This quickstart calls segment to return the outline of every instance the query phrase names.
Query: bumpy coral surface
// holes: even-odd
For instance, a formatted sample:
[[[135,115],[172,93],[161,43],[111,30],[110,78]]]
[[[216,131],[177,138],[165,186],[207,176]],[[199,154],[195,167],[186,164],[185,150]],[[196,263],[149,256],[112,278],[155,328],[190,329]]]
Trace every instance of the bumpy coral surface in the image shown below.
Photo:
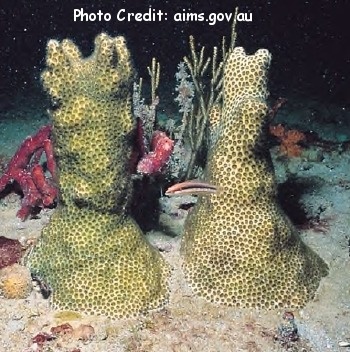
[[[301,241],[297,232],[282,211],[276,201],[276,188],[272,166],[264,140],[268,110],[265,101],[268,94],[266,86],[267,72],[270,62],[270,54],[265,50],[259,50],[255,55],[247,56],[242,48],[236,48],[230,55],[224,71],[224,100],[219,120],[217,106],[212,120],[214,124],[212,132],[213,142],[206,172],[206,181],[219,187],[218,194],[202,197],[187,220],[182,246],[184,258],[184,271],[189,283],[195,292],[211,301],[239,307],[300,307],[313,297],[322,276],[327,275],[327,266],[318,256]]]
[[[47,69],[42,75],[44,87],[50,94],[55,107],[52,113],[54,150],[57,158],[60,190],[60,206],[43,232],[38,245],[30,256],[28,264],[33,273],[38,275],[50,285],[53,291],[52,300],[53,307],[118,317],[128,316],[161,306],[167,299],[167,282],[168,268],[163,259],[144,239],[139,228],[128,215],[126,211],[131,191],[131,180],[128,170],[129,159],[131,154],[134,123],[131,113],[131,90],[133,71],[124,37],[113,38],[101,33],[95,40],[95,52],[88,58],[82,58],[79,49],[69,40],[64,40],[60,43],[52,40],[47,44]]]

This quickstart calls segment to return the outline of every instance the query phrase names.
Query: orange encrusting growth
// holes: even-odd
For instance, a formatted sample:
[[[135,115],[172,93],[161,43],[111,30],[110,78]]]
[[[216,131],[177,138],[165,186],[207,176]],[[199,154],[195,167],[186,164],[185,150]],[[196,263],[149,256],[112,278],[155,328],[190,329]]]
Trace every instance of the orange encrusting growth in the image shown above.
[[[277,137],[280,142],[280,153],[289,157],[299,157],[302,152],[302,146],[299,145],[300,142],[303,142],[307,139],[304,133],[295,129],[287,130],[283,125],[279,124],[275,125],[269,127],[269,131],[273,136]]]

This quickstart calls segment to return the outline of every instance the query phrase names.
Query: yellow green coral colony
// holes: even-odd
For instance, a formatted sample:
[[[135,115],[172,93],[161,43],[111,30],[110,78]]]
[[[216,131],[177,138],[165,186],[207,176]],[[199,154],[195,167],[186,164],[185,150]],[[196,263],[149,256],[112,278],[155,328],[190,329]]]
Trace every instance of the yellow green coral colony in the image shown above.
[[[55,155],[59,171],[60,205],[43,231],[39,243],[30,256],[27,264],[32,272],[43,278],[53,289],[52,303],[55,308],[119,317],[129,316],[162,306],[167,301],[169,269],[161,256],[145,241],[139,228],[126,211],[132,187],[128,167],[132,145],[131,135],[135,126],[131,112],[131,86],[133,79],[133,70],[123,36],[114,38],[101,34],[96,38],[94,54],[87,58],[82,58],[79,49],[69,40],[48,42],[47,67],[42,76],[44,86],[57,107],[52,112]],[[211,301],[239,307],[300,307],[313,297],[320,280],[328,271],[326,264],[300,240],[297,232],[276,203],[276,187],[268,152],[263,143],[264,130],[268,119],[266,100],[268,94],[266,85],[270,56],[267,50],[259,50],[255,55],[247,56],[242,48],[236,48],[230,54],[225,66],[223,104],[214,108],[211,115],[212,144],[206,172],[206,180],[218,186],[220,192],[209,197],[201,197],[195,209],[188,218],[182,243],[185,276],[195,292]]]
[[[135,127],[132,112],[131,90],[134,77],[134,73],[128,51],[123,37],[112,38],[102,33],[95,39],[95,50],[89,58],[82,58],[80,51],[70,40],[49,41],[47,48],[47,67],[42,76],[43,84],[56,107],[52,112],[54,149],[59,171],[60,205],[43,231],[38,244],[29,258],[27,264],[33,273],[37,274],[51,286],[53,291],[52,302],[54,308],[119,317],[129,316],[162,306],[167,300],[169,268],[159,253],[146,242],[138,226],[128,215],[126,211],[132,188],[128,167],[132,146],[132,135]]]
[[[288,218],[283,213],[276,201],[276,187],[272,166],[264,140],[266,127],[268,120],[266,100],[268,94],[266,86],[268,70],[271,58],[268,50],[259,50],[253,55],[247,56],[242,48],[235,48],[230,54],[224,70],[224,81],[223,104],[213,109],[211,122],[212,144],[206,171],[206,181],[219,187],[218,194],[202,197],[187,220],[182,245],[185,275],[190,285],[196,293],[211,301],[239,307],[300,307],[313,297],[321,278],[327,274],[327,266],[322,259],[304,244]]]

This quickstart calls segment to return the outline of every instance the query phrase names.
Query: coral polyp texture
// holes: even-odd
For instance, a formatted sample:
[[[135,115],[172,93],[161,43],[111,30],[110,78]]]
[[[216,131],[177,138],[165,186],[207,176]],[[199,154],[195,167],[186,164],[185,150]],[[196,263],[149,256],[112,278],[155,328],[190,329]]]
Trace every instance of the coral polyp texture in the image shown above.
[[[148,244],[138,226],[128,215],[127,209],[132,190],[131,176],[128,171],[135,125],[131,112],[131,92],[134,73],[126,43],[123,37],[112,38],[105,34],[100,34],[95,41],[95,50],[89,58],[83,58],[77,46],[71,40],[49,41],[47,48],[47,68],[42,75],[43,84],[55,106],[51,113],[53,124],[53,145],[57,163],[60,194],[59,205],[50,222],[43,230],[39,242],[28,259],[27,264],[31,271],[45,281],[52,289],[52,303],[54,308],[73,310],[94,314],[102,314],[113,317],[126,317],[160,307],[167,301],[169,268],[159,253]]]
[[[302,242],[296,230],[281,209],[276,200],[276,185],[268,149],[264,143],[268,121],[267,94],[267,74],[271,58],[267,50],[260,49],[253,55],[246,55],[243,48],[235,48],[230,54],[224,70],[224,90],[222,107],[215,107],[211,134],[213,138],[207,165],[205,180],[219,188],[216,194],[200,198],[198,203],[187,219],[182,246],[185,275],[194,292],[211,301],[239,307],[263,307],[267,308],[288,307],[300,307],[313,297],[322,277],[326,275],[328,270],[327,266],[320,257]]]

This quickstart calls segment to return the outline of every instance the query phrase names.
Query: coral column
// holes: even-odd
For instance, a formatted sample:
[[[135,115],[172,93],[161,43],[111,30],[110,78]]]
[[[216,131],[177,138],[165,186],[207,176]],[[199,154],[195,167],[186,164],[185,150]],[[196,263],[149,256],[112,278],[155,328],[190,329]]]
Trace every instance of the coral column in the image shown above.
[[[55,108],[52,112],[54,153],[57,161],[60,195],[60,203],[48,226],[43,229],[42,235],[27,264],[33,273],[43,278],[53,289],[52,303],[55,308],[119,317],[131,316],[161,306],[166,302],[168,294],[167,281],[169,269],[161,256],[144,239],[140,229],[126,212],[132,188],[128,165],[132,150],[131,139],[135,127],[131,111],[131,87],[133,79],[133,70],[124,37],[112,38],[103,33],[95,39],[95,50],[89,58],[82,58],[79,49],[69,40],[49,41],[47,49],[47,68],[42,75],[43,85],[50,95]]]
[[[253,55],[246,55],[243,48],[235,48],[230,54],[224,70],[224,84],[223,105],[213,110],[212,129],[212,143],[206,171],[206,181],[217,186],[218,193],[201,198],[187,219],[182,246],[182,251],[184,258],[184,270],[188,281],[195,292],[211,301],[239,307],[300,307],[313,298],[322,276],[327,275],[327,266],[322,259],[302,242],[296,230],[281,209],[276,198],[276,185],[268,148],[264,143],[268,119],[267,94],[267,74],[270,62],[270,53],[266,50],[259,50]]]

